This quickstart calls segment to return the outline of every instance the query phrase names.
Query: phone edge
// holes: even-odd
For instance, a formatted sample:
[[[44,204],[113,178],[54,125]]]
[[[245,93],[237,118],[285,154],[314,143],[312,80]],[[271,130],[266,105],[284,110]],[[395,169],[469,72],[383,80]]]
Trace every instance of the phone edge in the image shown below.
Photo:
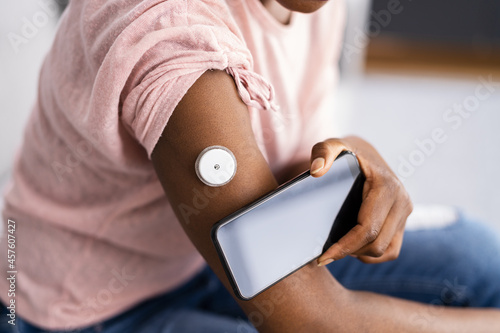
[[[243,296],[238,287],[223,251],[217,238],[217,233],[220,228],[243,214],[251,208],[256,207],[270,199],[300,181],[310,176],[310,170],[307,170],[302,173],[280,185],[275,189],[264,195],[258,199],[246,205],[216,222],[211,229],[211,238],[226,275],[228,277],[232,290],[237,298],[244,301],[248,301],[260,294],[294,273],[298,270],[306,266],[318,258],[316,257],[296,268],[289,273],[252,296],[248,297]],[[336,157],[335,161],[346,155],[352,155],[354,158],[354,166],[349,163],[350,170],[352,173],[352,167],[357,167],[360,173],[364,175],[359,163],[358,159],[355,153],[351,151],[343,151]]]

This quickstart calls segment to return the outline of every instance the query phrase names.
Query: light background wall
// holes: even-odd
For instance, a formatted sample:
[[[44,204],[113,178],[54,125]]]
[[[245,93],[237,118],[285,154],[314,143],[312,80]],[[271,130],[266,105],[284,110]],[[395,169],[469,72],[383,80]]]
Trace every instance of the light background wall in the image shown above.
[[[11,164],[20,141],[24,125],[29,115],[31,107],[34,102],[37,85],[38,74],[43,58],[50,46],[55,31],[56,17],[50,17],[43,9],[36,0],[28,0],[26,1],[5,1],[0,3],[0,143],[0,180],[4,178]],[[34,16],[40,27],[35,31],[26,31],[30,38],[26,38],[27,42],[19,45],[17,48],[13,47],[9,37],[10,32],[23,37],[22,28],[26,21],[34,23]],[[43,17],[48,19],[44,24]]]

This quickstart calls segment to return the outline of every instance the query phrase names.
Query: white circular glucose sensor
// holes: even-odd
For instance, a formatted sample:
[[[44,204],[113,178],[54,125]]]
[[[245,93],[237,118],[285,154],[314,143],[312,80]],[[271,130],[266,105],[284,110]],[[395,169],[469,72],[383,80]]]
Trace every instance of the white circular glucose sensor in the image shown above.
[[[196,174],[202,182],[209,186],[215,187],[224,185],[230,182],[236,173],[237,163],[233,153],[228,148],[221,146],[211,146],[204,149],[199,155],[196,161],[195,166]]]

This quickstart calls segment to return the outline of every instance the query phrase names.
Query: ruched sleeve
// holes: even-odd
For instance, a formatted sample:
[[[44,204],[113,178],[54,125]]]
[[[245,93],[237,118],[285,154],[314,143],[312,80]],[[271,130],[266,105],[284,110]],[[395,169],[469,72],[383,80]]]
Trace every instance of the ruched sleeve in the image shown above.
[[[146,149],[149,158],[155,146],[176,106],[195,81],[208,69],[224,70],[233,77],[242,100],[247,106],[269,111],[276,110],[277,106],[273,102],[274,94],[272,86],[262,77],[253,72],[252,57],[236,25],[233,21],[226,6],[225,2],[217,0],[207,1],[186,1],[175,0],[160,2],[155,6],[143,11],[122,33],[117,39],[117,44],[111,47],[110,52],[114,56],[113,61],[124,62],[136,59],[121,95],[121,118],[130,134]]]

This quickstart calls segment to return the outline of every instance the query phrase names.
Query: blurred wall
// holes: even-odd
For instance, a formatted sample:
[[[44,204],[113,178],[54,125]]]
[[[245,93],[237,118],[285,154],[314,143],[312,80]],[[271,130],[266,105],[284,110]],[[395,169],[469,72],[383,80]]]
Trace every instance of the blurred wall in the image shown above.
[[[383,64],[365,61],[370,40],[369,22],[376,21],[380,10],[387,10],[388,0],[375,0],[374,8],[367,8],[367,1],[347,1],[350,10],[342,61],[342,78],[337,97],[337,127],[340,135],[357,134],[372,142],[404,182],[415,204],[443,204],[457,206],[470,215],[486,222],[500,230],[500,216],[497,207],[500,203],[500,177],[496,176],[500,161],[500,130],[500,67],[494,63],[480,62],[457,63],[447,66],[454,59],[446,58],[444,63],[428,66],[430,57],[415,58],[403,53],[402,61],[397,64],[390,59]],[[400,12],[405,18],[394,15],[384,31],[389,35],[399,34],[402,39],[413,40],[415,36],[409,33],[408,26],[420,22],[422,36],[432,33],[429,22],[421,16],[439,18],[437,12],[441,9],[443,20],[451,20],[452,12],[467,19],[467,12],[463,9],[485,2],[469,3],[460,9],[459,2],[445,1],[400,1],[405,10]],[[463,38],[465,45],[471,36],[481,35],[485,25],[475,26],[476,19],[468,18],[468,32]],[[447,31],[436,31],[436,38],[445,38]],[[416,47],[418,51],[425,53],[433,51]],[[397,43],[407,45],[399,40],[390,45],[398,47]],[[487,24],[500,24],[498,19]],[[455,18],[454,24],[460,25],[460,20]],[[395,49],[385,49],[386,55]]]
[[[44,56],[50,46],[55,29],[56,21],[59,9],[55,6],[55,2],[49,0],[31,1],[4,1],[0,3],[0,56],[0,148],[0,182],[10,166],[16,150],[20,143],[23,128],[35,99],[38,74]]]
[[[482,44],[491,46],[500,43],[500,2],[489,0],[421,0],[417,1],[405,0],[372,0],[372,10],[381,15],[372,15],[371,22],[379,24],[383,34],[391,34],[414,40],[431,40],[443,43],[458,43],[467,48]],[[391,3],[400,3],[400,6],[393,6],[395,15],[387,15],[387,11],[391,12]]]

